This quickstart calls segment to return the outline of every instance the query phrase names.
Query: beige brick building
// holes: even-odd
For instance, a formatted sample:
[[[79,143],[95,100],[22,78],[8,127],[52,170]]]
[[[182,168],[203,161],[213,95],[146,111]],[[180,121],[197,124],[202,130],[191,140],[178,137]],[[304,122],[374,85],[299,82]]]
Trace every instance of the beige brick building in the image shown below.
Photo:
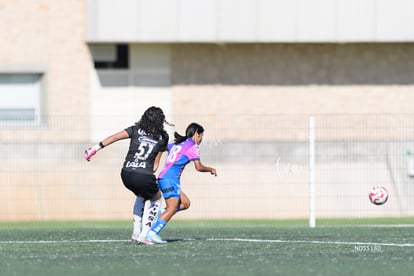
[[[206,162],[218,167],[219,177],[213,179],[187,169],[186,180],[195,184],[185,187],[194,200],[193,209],[181,217],[230,218],[279,218],[306,217],[308,213],[308,171],[306,151],[295,162],[295,154],[282,156],[282,164],[271,163],[281,157],[277,153],[270,163],[255,152],[257,148],[264,147],[264,152],[270,152],[287,142],[292,143],[292,153],[301,148],[308,138],[307,115],[321,116],[321,122],[332,115],[353,114],[355,124],[375,125],[376,114],[403,114],[408,122],[403,132],[387,132],[385,124],[380,135],[373,138],[370,133],[347,132],[344,140],[403,140],[408,143],[412,140],[410,116],[414,99],[414,34],[410,15],[397,8],[391,10],[399,20],[391,21],[385,5],[373,10],[368,6],[358,7],[370,12],[355,19],[360,21],[359,29],[341,17],[335,18],[330,14],[331,5],[313,7],[305,14],[303,6],[294,7],[287,1],[261,1],[270,7],[252,18],[249,9],[258,1],[239,0],[241,14],[233,13],[231,5],[204,3],[199,7],[190,1],[169,1],[164,10],[150,1],[138,1],[50,0],[17,1],[0,0],[0,113],[1,169],[0,220],[41,219],[129,219],[133,198],[122,186],[119,173],[126,147],[122,143],[102,152],[90,164],[81,159],[83,149],[110,134],[132,124],[148,106],[161,106],[176,127],[168,130],[183,132],[188,122],[199,121],[208,130],[205,150]],[[354,202],[355,209],[331,211],[329,198],[317,204],[321,216],[350,216],[413,215],[412,202],[392,203],[385,210],[372,212],[366,202]],[[386,181],[391,175],[382,161],[378,163],[380,174],[362,176],[357,181],[349,180],[356,198],[374,182]],[[236,162],[245,155],[241,153],[230,160],[217,155],[238,143],[254,153],[249,162]],[[327,174],[322,161],[319,165],[319,178],[349,178],[350,173]],[[301,14],[297,22],[291,22],[282,14],[284,10]],[[348,161],[329,162],[332,170],[350,165]],[[406,192],[410,179],[397,181],[392,190],[400,186]],[[338,139],[338,134],[322,133],[320,140]],[[339,116],[332,126],[350,121],[349,117]],[[21,76],[34,78],[27,89]],[[381,18],[371,26],[365,25],[373,18]],[[307,24],[313,18],[320,18],[314,26]],[[350,170],[366,166],[370,163],[362,160],[360,165]],[[396,4],[410,5],[408,1],[398,0]],[[331,19],[337,29],[328,28]],[[214,19],[217,10],[221,19]],[[321,184],[320,191],[329,188]],[[182,13],[173,14],[177,7]],[[263,204],[256,209],[249,206]]]

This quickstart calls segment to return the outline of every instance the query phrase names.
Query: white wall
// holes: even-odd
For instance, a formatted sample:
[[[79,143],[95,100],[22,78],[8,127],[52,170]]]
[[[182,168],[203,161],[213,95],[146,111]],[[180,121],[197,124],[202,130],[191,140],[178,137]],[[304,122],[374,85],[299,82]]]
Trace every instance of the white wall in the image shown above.
[[[238,42],[351,42],[379,41],[383,42],[396,41],[414,41],[414,1],[410,0],[252,0],[125,0],[118,1],[107,0],[87,0],[86,38],[88,42]]]
[[[102,85],[98,77],[96,69],[91,68],[91,91],[90,95],[91,111],[91,139],[97,141],[136,122],[147,108],[154,105],[162,108],[168,120],[172,113],[170,85],[154,86],[145,86],[140,84],[142,79],[150,77],[157,79],[161,79],[161,83],[169,82],[170,77],[170,51],[168,46],[143,44],[145,45],[130,44],[130,67],[126,73],[130,81],[129,85],[107,87]]]

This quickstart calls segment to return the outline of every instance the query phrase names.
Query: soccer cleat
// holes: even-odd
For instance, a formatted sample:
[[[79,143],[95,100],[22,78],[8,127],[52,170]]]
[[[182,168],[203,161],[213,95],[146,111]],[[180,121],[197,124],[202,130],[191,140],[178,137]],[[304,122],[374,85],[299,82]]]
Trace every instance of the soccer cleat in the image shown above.
[[[151,246],[155,244],[150,240],[146,238],[142,238],[138,235],[132,235],[131,239],[132,241],[133,242],[139,244],[147,245]]]
[[[139,243],[137,244],[141,244],[149,246],[153,246],[154,244],[152,241],[146,238],[139,238],[137,242]]]
[[[163,244],[167,243],[167,241],[163,240],[162,240],[160,236],[154,233],[151,233],[151,232],[147,235],[147,239],[154,243]]]

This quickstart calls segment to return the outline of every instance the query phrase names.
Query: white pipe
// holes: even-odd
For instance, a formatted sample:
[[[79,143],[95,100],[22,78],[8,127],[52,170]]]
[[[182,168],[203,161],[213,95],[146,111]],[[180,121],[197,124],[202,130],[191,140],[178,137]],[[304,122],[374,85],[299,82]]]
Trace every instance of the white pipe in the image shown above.
[[[309,120],[309,227],[313,229],[316,225],[315,220],[315,144],[314,121],[314,117],[310,115]]]

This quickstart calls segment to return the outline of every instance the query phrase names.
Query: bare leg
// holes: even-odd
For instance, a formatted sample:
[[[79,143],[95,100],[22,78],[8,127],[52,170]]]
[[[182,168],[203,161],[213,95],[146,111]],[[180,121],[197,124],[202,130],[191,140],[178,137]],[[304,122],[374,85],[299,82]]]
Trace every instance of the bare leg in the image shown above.
[[[166,222],[168,222],[177,211],[177,206],[178,208],[179,204],[180,199],[179,198],[171,197],[172,198],[165,199],[166,206],[166,210],[160,215],[160,219],[161,219]]]

